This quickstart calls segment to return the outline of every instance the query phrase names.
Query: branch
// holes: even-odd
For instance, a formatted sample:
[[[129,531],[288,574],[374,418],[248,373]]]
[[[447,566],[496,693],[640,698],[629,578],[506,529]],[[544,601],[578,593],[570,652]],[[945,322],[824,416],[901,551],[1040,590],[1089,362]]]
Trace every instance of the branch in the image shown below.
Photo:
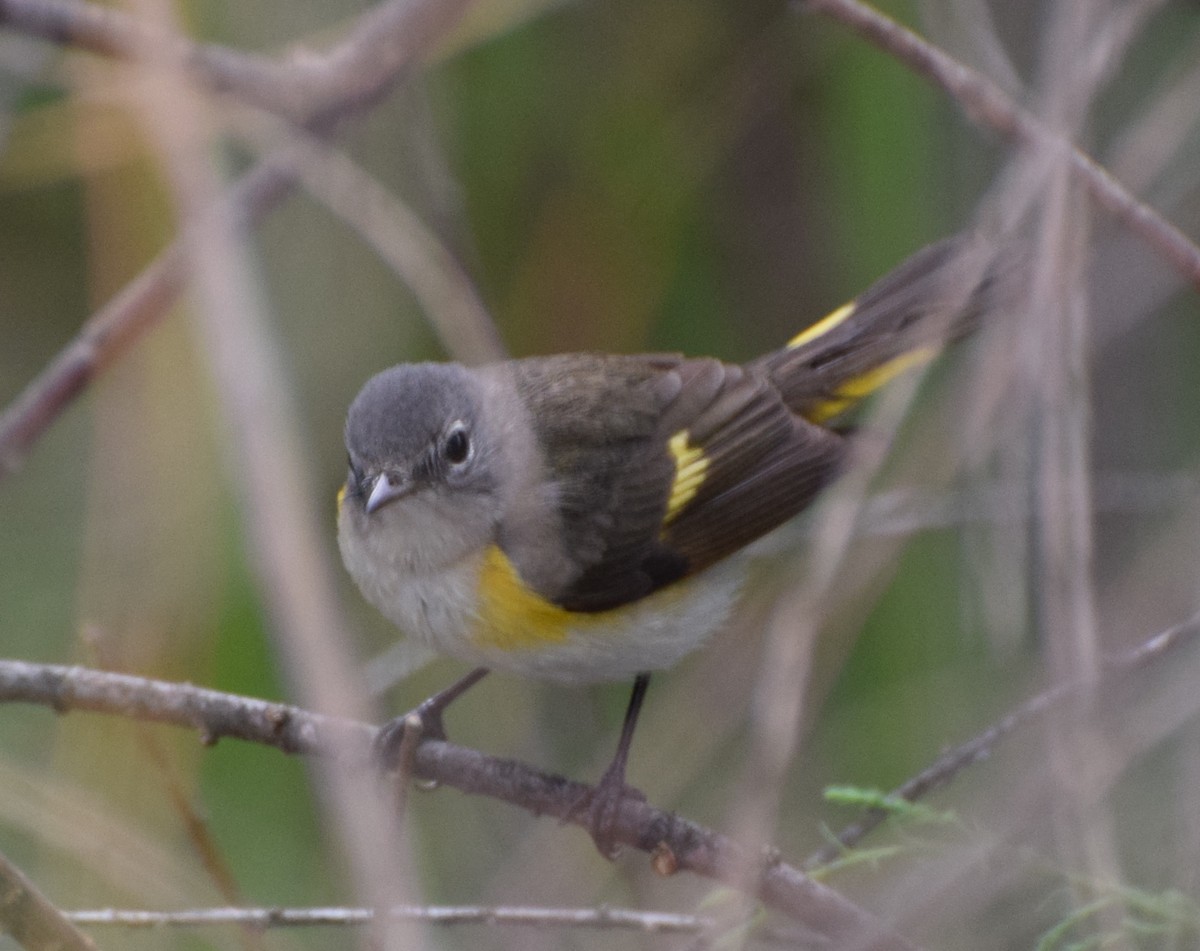
[[[191,268],[188,251],[196,239],[195,229],[211,225],[200,221],[173,242],[136,278],[86,322],[79,335],[57,355],[0,416],[0,481],[17,468],[38,438],[92,380],[160,320],[181,291]],[[309,130],[323,135],[391,90],[407,67],[458,19],[470,0],[390,0],[363,13],[344,42],[328,54],[327,89],[312,102],[305,125]],[[298,154],[286,149],[264,161],[233,186],[228,201],[236,211],[238,222],[252,227],[291,191]],[[31,5],[34,10],[42,0],[0,0],[0,14]],[[180,39],[173,52],[183,69],[188,61],[187,41]],[[70,42],[73,36],[48,29],[44,33],[61,42]]]
[[[188,251],[191,229],[171,244],[135,278],[85,323],[77,336],[53,358],[0,415],[0,480],[16,470],[37,440],[87,385],[159,321],[180,293],[190,270]],[[249,225],[256,223],[287,194],[291,187],[290,155],[276,154],[245,175],[231,190],[229,202],[240,211],[241,220]]]
[[[928,767],[894,790],[889,797],[914,802],[947,785],[963,770],[990,757],[999,742],[1018,728],[1074,697],[1109,686],[1114,681],[1152,662],[1166,653],[1196,638],[1200,633],[1200,613],[1155,635],[1133,648],[1104,658],[1097,676],[1057,684],[1034,696],[972,739],[944,753]],[[801,868],[810,872],[837,859],[845,851],[853,847],[888,818],[890,811],[880,808],[866,810],[860,820],[848,826],[836,835],[833,842],[812,854],[802,863]]]
[[[40,892],[30,879],[4,856],[0,854],[0,933],[8,933],[17,943],[31,951],[96,951],[96,945]]]
[[[409,289],[446,351],[469,365],[504,359],[506,348],[471,279],[450,250],[413,210],[342,151],[321,138],[274,122],[273,140],[284,139],[297,157],[291,172],[304,191],[352,229]],[[261,133],[262,115],[256,113],[257,122],[240,122],[235,114],[232,125],[242,137],[257,146],[267,138]],[[269,153],[271,147],[261,146],[262,153]]]
[[[72,911],[63,913],[70,922],[92,928],[110,926],[128,929],[201,928],[235,925],[258,932],[271,928],[329,926],[355,927],[373,924],[382,917],[389,921],[408,920],[441,927],[469,925],[632,932],[647,935],[685,935],[712,936],[730,924],[719,916],[647,911],[625,908],[552,908],[528,906],[424,905],[400,905],[381,910],[358,907],[216,907],[167,912],[110,908]],[[756,942],[794,948],[811,943],[812,933],[757,925],[750,933]]]
[[[802,6],[843,23],[865,39],[920,74],[959,103],[970,119],[999,133],[1003,138],[1020,146],[1065,154],[1071,169],[1097,203],[1147,242],[1195,289],[1200,290],[1200,249],[1182,232],[1153,209],[1136,199],[1127,189],[1089,155],[1045,125],[1041,120],[1015,103],[996,84],[859,0],[803,0]]]
[[[61,711],[87,710],[197,729],[206,744],[226,736],[270,746],[287,753],[335,757],[351,767],[369,770],[376,728],[366,724],[321,716],[296,707],[197,687],[90,669],[0,660],[0,702],[29,702]],[[654,855],[655,868],[666,875],[684,869],[750,891],[765,903],[832,939],[865,941],[855,947],[886,949],[912,948],[834,890],[821,885],[768,852],[758,857],[726,837],[629,796],[621,802],[613,832],[616,840]],[[588,816],[575,808],[590,790],[586,785],[537,771],[519,762],[494,757],[431,738],[413,752],[412,776],[500,800],[534,813],[586,828]],[[991,756],[998,743],[1021,726],[1085,690],[1094,690],[1145,666],[1200,635],[1200,613],[1103,662],[1100,678],[1058,684],[1040,693],[976,737],[941,756],[933,764],[897,789],[892,795],[913,802],[950,783],[964,769]],[[838,843],[811,856],[801,867],[808,870],[826,863],[861,840],[887,816],[882,810],[873,810],[838,836]],[[220,917],[221,909],[203,913]]]
[[[373,102],[414,58],[428,49],[431,37],[440,36],[461,12],[462,2],[385,2],[364,12],[338,44],[323,52],[304,50],[282,60],[213,43],[200,43],[121,10],[75,0],[0,0],[0,26],[63,45],[138,65],[177,70],[213,92],[231,94],[301,125]]]
[[[200,44],[116,8],[67,0],[0,0],[0,25],[31,36],[120,60],[165,68],[181,66],[190,77],[217,93],[231,92],[247,102],[299,122],[308,119],[308,98],[312,95],[308,87],[320,73],[317,56],[284,64],[265,56],[241,52],[216,44]]]
[[[207,744],[227,736],[271,746],[286,752],[334,757],[352,767],[369,771],[375,728],[366,724],[326,717],[294,707],[202,688],[83,668],[0,660],[0,702],[26,702],[48,706],[60,712],[79,709],[195,728]],[[838,945],[842,942],[865,951],[912,951],[913,946],[839,893],[812,880],[768,851],[758,855],[722,835],[630,796],[622,800],[611,832],[615,840],[653,855],[655,868],[665,875],[684,870],[742,889]],[[444,741],[429,739],[416,748],[412,775],[465,792],[501,800],[539,815],[587,828],[589,811],[576,808],[591,790],[587,785],[540,772],[520,762],[488,756]]]
[[[83,910],[65,913],[72,922],[88,926],[119,926],[129,928],[201,928],[233,924],[263,929],[294,926],[361,925],[374,922],[381,914],[389,920],[414,920],[437,925],[475,924],[532,927],[570,927],[603,930],[628,930],[651,934],[697,934],[712,928],[717,922],[713,917],[615,908],[587,909],[498,906],[435,906],[395,906],[380,912],[371,908],[340,907],[316,908],[252,908],[238,907],[208,908],[171,912],[112,909]]]

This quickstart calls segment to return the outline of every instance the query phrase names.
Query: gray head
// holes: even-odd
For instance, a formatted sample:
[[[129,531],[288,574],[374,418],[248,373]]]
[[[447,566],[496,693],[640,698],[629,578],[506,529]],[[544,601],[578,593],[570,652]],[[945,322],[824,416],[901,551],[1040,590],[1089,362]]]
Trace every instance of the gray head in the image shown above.
[[[357,502],[368,516],[393,501],[431,489],[456,489],[464,492],[489,493],[492,479],[482,441],[483,405],[480,382],[471,372],[456,364],[422,363],[395,366],[376,375],[367,382],[350,407],[344,431],[350,469],[346,485],[346,502]]]

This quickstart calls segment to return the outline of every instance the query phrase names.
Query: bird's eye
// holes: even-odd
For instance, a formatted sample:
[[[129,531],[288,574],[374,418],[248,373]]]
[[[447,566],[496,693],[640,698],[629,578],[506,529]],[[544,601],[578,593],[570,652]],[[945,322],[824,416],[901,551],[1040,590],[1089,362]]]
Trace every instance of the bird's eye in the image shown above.
[[[472,447],[466,425],[460,421],[453,424],[445,437],[442,448],[443,458],[452,465],[461,465],[469,459],[472,453]]]

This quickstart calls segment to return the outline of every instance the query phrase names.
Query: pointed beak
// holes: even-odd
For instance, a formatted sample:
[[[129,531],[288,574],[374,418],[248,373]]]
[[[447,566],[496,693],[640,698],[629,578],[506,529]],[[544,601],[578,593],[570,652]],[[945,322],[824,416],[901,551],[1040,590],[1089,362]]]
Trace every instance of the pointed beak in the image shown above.
[[[375,480],[372,486],[365,505],[366,514],[371,514],[387,504],[407,494],[411,488],[410,482],[399,478],[394,481],[386,472],[380,474]]]

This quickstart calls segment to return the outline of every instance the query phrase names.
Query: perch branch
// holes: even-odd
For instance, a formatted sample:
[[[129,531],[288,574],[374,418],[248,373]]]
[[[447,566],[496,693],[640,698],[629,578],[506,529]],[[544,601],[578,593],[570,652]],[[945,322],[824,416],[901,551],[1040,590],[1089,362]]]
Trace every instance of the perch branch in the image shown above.
[[[332,756],[370,776],[373,726],[326,717],[294,707],[202,688],[89,669],[0,660],[0,702],[26,702],[48,706],[60,712],[83,709],[197,729],[206,744],[229,736],[275,747],[283,752]],[[757,898],[834,943],[874,951],[911,951],[912,945],[836,891],[812,880],[768,851],[757,854],[722,835],[629,796],[621,802],[612,831],[616,841],[656,855],[656,869],[685,870],[752,892]],[[488,756],[444,741],[429,739],[419,745],[413,757],[413,776],[455,788],[465,793],[485,796],[586,828],[588,814],[576,808],[590,790],[586,785],[535,770],[517,761]]]

